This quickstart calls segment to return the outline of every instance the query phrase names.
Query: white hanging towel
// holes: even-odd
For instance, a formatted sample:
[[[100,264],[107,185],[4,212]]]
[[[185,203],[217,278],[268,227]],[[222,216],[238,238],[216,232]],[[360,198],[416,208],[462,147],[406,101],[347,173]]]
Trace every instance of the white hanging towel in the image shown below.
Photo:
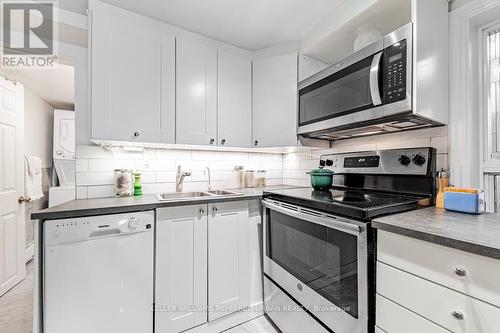
[[[33,200],[39,199],[43,197],[42,182],[42,162],[41,158],[34,156],[25,156],[25,196]]]

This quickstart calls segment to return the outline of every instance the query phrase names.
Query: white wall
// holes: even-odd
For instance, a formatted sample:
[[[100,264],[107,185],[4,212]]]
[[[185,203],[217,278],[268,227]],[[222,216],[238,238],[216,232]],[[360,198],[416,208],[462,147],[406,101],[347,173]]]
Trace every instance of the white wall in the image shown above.
[[[25,155],[33,155],[42,158],[43,164],[41,165],[45,168],[51,167],[52,163],[53,131],[53,119],[54,107],[37,95],[31,90],[25,86],[24,89],[24,113],[25,125],[24,134]]]

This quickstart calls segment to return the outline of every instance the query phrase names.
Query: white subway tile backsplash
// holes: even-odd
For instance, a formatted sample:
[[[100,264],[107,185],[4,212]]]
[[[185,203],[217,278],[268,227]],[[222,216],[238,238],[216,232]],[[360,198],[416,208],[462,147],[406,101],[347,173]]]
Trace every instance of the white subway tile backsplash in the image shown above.
[[[435,137],[431,138],[431,147],[433,147],[437,149],[437,153],[440,154],[444,154],[448,153],[448,137],[446,136],[442,136],[438,137]]]
[[[88,196],[87,191],[87,187],[85,186],[80,186],[76,187],[76,199],[87,199]]]
[[[171,182],[175,183],[176,175],[176,171],[162,171],[160,172],[156,172],[156,181],[162,183],[166,183]]]
[[[270,185],[287,184],[299,186],[310,186],[310,178],[306,172],[318,167],[321,155],[344,152],[413,147],[420,146],[434,146],[437,150],[437,168],[448,168],[448,153],[447,127],[421,130],[333,142],[330,149],[302,148],[299,152],[280,154],[274,153],[270,154],[258,152],[229,152],[165,149],[148,149],[139,153],[129,153],[114,147],[111,153],[97,146],[77,146],[76,178],[78,198],[113,196],[113,169],[118,168],[136,169],[142,171],[143,194],[175,191],[175,178],[177,166],[181,165],[183,171],[192,171],[192,176],[185,179],[184,190],[206,190],[208,186],[208,176],[203,173],[206,166],[210,167],[212,185],[213,189],[233,188],[237,185],[234,180],[234,167],[242,165],[246,170],[266,170],[266,183]]]
[[[77,186],[88,185],[112,185],[114,180],[114,172],[88,172],[84,173],[78,172],[76,175],[76,182]]]
[[[76,159],[76,172],[85,172],[89,171],[88,168],[88,161],[89,160],[81,158],[83,159]]]
[[[191,160],[191,151],[189,150],[171,150],[157,149],[156,152],[156,159],[181,160]]]
[[[135,160],[117,159],[88,159],[88,172],[97,172],[112,171],[115,169],[135,169]]]
[[[113,185],[104,185],[102,186],[89,186],[88,189],[88,198],[98,198],[111,197],[115,196],[114,189]]]

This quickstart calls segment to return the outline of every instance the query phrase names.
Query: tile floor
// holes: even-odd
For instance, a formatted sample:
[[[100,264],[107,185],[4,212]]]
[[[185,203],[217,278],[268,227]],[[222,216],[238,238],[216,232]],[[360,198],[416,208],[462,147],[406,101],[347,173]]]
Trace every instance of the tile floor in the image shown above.
[[[0,298],[0,333],[32,333],[33,297],[33,260],[27,266],[27,274],[26,279],[12,289]],[[280,331],[274,327],[272,323],[264,316],[262,316],[225,331],[224,333],[279,333]]]
[[[0,297],[0,333],[32,333],[33,303],[33,261],[30,261],[27,266],[26,278],[20,283],[9,291],[4,295]]]

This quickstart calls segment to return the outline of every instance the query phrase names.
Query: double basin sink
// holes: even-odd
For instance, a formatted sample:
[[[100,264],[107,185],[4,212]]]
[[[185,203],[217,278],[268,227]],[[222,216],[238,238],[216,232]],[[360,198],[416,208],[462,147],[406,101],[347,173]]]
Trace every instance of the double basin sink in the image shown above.
[[[210,190],[208,191],[185,192],[163,193],[157,193],[157,197],[159,201],[170,201],[185,200],[190,199],[207,197],[222,196],[228,196],[241,195],[241,193],[225,190]]]

